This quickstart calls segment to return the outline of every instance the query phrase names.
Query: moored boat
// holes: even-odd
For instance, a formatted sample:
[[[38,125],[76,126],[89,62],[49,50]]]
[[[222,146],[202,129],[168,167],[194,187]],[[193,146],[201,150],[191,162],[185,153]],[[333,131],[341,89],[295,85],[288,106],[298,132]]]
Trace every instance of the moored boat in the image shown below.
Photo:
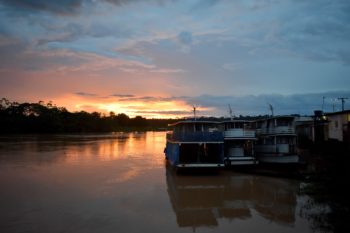
[[[165,151],[166,158],[172,166],[179,168],[189,168],[191,167],[196,168],[201,167],[203,168],[224,167],[224,147],[223,132],[219,131],[219,123],[212,121],[186,120],[184,121],[180,121],[170,125],[173,129],[173,131],[167,133],[167,139]]]
[[[226,166],[237,165],[253,165],[258,163],[255,156],[254,146],[257,139],[256,137],[255,130],[251,127],[253,122],[242,120],[233,120],[229,121],[222,122],[224,133],[225,160]]]
[[[297,136],[295,131],[294,122],[295,116],[275,116],[262,120],[256,121],[256,130],[258,138],[257,144],[255,147],[256,152],[259,162],[268,163],[275,163],[290,164],[299,162],[299,157],[296,150],[297,146]]]

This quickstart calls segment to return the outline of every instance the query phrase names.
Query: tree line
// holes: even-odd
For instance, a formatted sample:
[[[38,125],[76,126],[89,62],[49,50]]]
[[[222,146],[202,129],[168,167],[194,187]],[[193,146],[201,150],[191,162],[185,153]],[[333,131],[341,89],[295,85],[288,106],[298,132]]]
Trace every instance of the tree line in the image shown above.
[[[3,97],[0,101],[0,133],[72,133],[95,132],[107,132],[133,130],[154,130],[165,129],[167,125],[176,121],[175,119],[147,119],[141,116],[137,116],[132,118],[123,113],[117,114],[111,111],[108,116],[97,112],[90,113],[85,111],[71,112],[63,107],[58,107],[51,102],[45,103],[42,100],[37,103],[24,103],[12,102]]]

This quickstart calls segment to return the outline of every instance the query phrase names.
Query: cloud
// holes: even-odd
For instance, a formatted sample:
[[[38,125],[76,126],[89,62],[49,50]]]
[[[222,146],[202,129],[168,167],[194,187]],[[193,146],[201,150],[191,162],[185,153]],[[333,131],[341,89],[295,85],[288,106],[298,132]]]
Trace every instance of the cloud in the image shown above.
[[[199,116],[229,116],[228,105],[231,106],[234,115],[263,115],[270,114],[269,105],[270,103],[274,108],[275,115],[301,114],[299,115],[312,115],[314,110],[322,109],[322,105],[323,97],[325,97],[324,112],[332,112],[334,106],[334,110],[340,110],[341,106],[341,101],[336,98],[341,97],[350,97],[350,91],[332,91],[334,92],[311,93],[287,95],[275,94],[251,95],[233,96],[211,95],[189,96],[170,96],[166,97],[152,96],[142,96],[132,95],[133,97],[128,98],[128,95],[120,95],[121,99],[117,100],[121,103],[129,103],[128,107],[133,114],[158,115],[192,115],[192,105],[198,106],[197,111]],[[161,107],[163,103],[181,103],[181,109],[172,109],[171,104],[166,106],[171,109],[154,109],[150,108],[149,104],[143,105],[134,105],[131,103],[143,103],[155,103],[154,107]],[[345,104],[346,109],[350,109],[350,103]]]
[[[142,110],[140,111],[135,111],[136,114],[140,114],[155,115],[171,115],[176,116],[183,115],[187,116],[192,114],[192,112],[190,111],[173,110],[157,111],[150,111]]]
[[[130,98],[124,97],[126,98],[119,99],[119,101],[132,101],[151,102],[166,102],[177,101],[181,101],[185,102],[191,98],[192,97],[184,96],[148,96],[136,95],[132,95],[134,96]]]
[[[270,48],[275,47],[275,49],[288,51],[290,55],[299,56],[312,61],[321,62],[340,62],[349,66],[350,60],[341,54],[350,54],[350,49],[346,42],[350,40],[350,28],[349,24],[350,20],[349,15],[344,11],[350,10],[350,1],[320,1],[318,2],[305,2],[287,3],[292,7],[288,10],[283,8],[285,14],[279,18],[279,21],[275,28],[271,29],[269,36],[265,38]]]
[[[9,6],[18,9],[24,9],[28,11],[46,11],[58,14],[64,14],[62,15],[70,14],[74,13],[77,9],[81,7],[84,0],[62,0],[58,1],[36,0],[0,0],[0,4]]]
[[[192,42],[192,33],[187,31],[183,31],[179,33],[177,37],[179,43],[185,45],[190,45]]]
[[[45,37],[39,37],[37,40],[37,45],[41,46],[51,42],[68,42],[73,41],[86,34],[85,30],[82,25],[75,23],[68,23],[67,25],[59,27],[53,28],[52,25],[42,25],[52,32],[50,35],[45,35]]]
[[[204,1],[199,1],[195,3],[191,10],[193,11],[200,10],[215,6],[215,4],[219,3],[222,0],[208,0]]]
[[[35,0],[0,0],[0,87],[0,92],[21,96],[39,94],[37,90],[40,85],[46,86],[46,93],[73,93],[77,90],[100,93],[134,93],[130,96],[114,96],[120,99],[131,99],[143,101],[166,101],[166,97],[151,96],[156,93],[161,96],[167,95],[188,96],[177,101],[186,101],[217,109],[224,114],[228,101],[232,106],[235,102],[242,113],[251,111],[266,112],[266,102],[271,101],[277,111],[283,109],[283,102],[295,103],[293,109],[302,108],[302,104],[312,104],[311,97],[307,103],[301,102],[302,96],[284,97],[288,94],[296,93],[325,92],[329,90],[338,90],[349,86],[350,58],[350,16],[350,2],[334,0],[305,1],[277,0],[226,1],[122,0],[69,0],[57,1]],[[284,95],[278,96],[258,95],[264,93],[279,93]],[[232,94],[238,95],[233,99]]]
[[[192,33],[188,31],[181,31],[177,36],[177,41],[181,47],[181,51],[186,53],[190,52],[191,47],[190,47],[192,43],[193,39],[192,38]]]
[[[210,108],[213,108],[215,113],[224,115],[228,114],[228,104],[230,104],[235,115],[260,115],[269,114],[268,103],[272,104],[277,115],[292,114],[302,114],[312,115],[314,110],[318,110],[322,108],[323,95],[326,99],[324,107],[324,111],[329,112],[333,111],[333,103],[336,110],[340,110],[341,102],[336,98],[341,97],[350,97],[350,91],[332,91],[334,92],[311,93],[287,95],[275,94],[254,95],[232,96],[218,96],[204,95],[193,97],[188,97],[183,100],[189,103],[193,103]],[[349,102],[346,106],[350,106]],[[346,108],[350,110],[350,107]]]
[[[43,0],[0,0],[0,5],[11,7],[15,9],[21,9],[20,13],[24,14],[28,14],[29,12],[36,11],[48,12],[60,15],[71,15],[76,14],[79,10],[81,8],[85,5],[91,4],[93,8],[99,1],[92,0],[61,0],[57,1]],[[149,3],[161,5],[172,1],[170,0],[153,0],[149,1],[145,0],[102,0],[99,2],[106,2],[118,6],[134,3],[141,2],[149,2]]]
[[[135,96],[136,95],[128,94],[112,94],[111,96],[115,97],[124,98],[131,98]]]
[[[239,65],[240,64],[232,63],[226,63],[222,65],[222,68],[229,71],[234,71],[238,69]]]
[[[75,94],[79,96],[90,97],[96,97],[97,95],[97,94],[82,92],[76,92]]]
[[[11,44],[4,46],[0,46],[0,51],[2,55],[0,58],[0,68],[2,67],[13,70],[13,72],[24,71],[39,71],[56,69],[62,71],[69,67],[76,68],[88,62],[92,59],[92,55],[85,53],[78,53],[64,49],[40,50],[36,50],[32,48],[30,44],[19,40],[17,40],[17,43]]]
[[[151,72],[156,73],[168,73],[166,74],[175,73],[182,73],[186,72],[185,70],[181,69],[172,69],[162,68],[160,69],[156,69],[150,70]]]
[[[173,2],[175,0],[104,0],[102,1],[108,2],[115,5],[121,5],[135,3],[145,2],[149,4],[155,4],[160,5],[160,6],[165,4],[169,2]]]
[[[154,96],[133,96],[129,98],[123,97],[121,97],[123,98],[118,100],[121,101],[126,101],[124,102],[135,101],[150,102],[159,101],[163,101],[167,99],[167,98],[160,97]]]
[[[21,56],[23,55],[23,51],[27,50],[28,45],[24,42],[14,37],[10,36],[0,36],[0,68],[7,69],[11,70],[13,67],[17,67],[17,69],[22,66],[22,61]],[[32,61],[28,61],[29,64]]]

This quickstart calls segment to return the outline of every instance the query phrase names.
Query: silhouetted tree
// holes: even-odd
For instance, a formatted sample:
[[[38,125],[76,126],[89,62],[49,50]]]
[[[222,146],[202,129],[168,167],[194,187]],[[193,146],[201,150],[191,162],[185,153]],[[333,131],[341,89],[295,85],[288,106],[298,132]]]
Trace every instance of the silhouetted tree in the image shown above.
[[[61,133],[84,132],[107,132],[132,129],[144,129],[142,130],[161,128],[166,128],[168,124],[176,120],[170,119],[147,119],[140,116],[132,118],[123,113],[115,114],[114,112],[110,112],[108,116],[102,114],[98,112],[89,113],[85,111],[75,112],[69,112],[65,107],[58,107],[50,101],[46,104],[42,101],[35,103],[23,103],[11,102],[5,98],[0,99],[0,133]]]

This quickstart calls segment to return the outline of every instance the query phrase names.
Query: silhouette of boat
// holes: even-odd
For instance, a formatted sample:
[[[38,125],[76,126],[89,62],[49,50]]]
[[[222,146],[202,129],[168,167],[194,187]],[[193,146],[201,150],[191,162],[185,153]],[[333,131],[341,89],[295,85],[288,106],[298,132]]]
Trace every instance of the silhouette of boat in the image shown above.
[[[257,125],[256,130],[258,137],[257,145],[255,147],[256,152],[259,162],[268,163],[279,163],[290,164],[299,162],[299,157],[296,150],[297,144],[297,136],[295,131],[294,122],[294,116],[276,116],[261,120],[256,122]]]
[[[180,168],[216,168],[224,166],[224,145],[223,132],[219,130],[219,123],[214,121],[184,120],[186,121],[180,121],[170,125],[173,129],[173,131],[167,133],[166,137],[167,141],[165,150],[164,150],[166,158],[173,167]]]

